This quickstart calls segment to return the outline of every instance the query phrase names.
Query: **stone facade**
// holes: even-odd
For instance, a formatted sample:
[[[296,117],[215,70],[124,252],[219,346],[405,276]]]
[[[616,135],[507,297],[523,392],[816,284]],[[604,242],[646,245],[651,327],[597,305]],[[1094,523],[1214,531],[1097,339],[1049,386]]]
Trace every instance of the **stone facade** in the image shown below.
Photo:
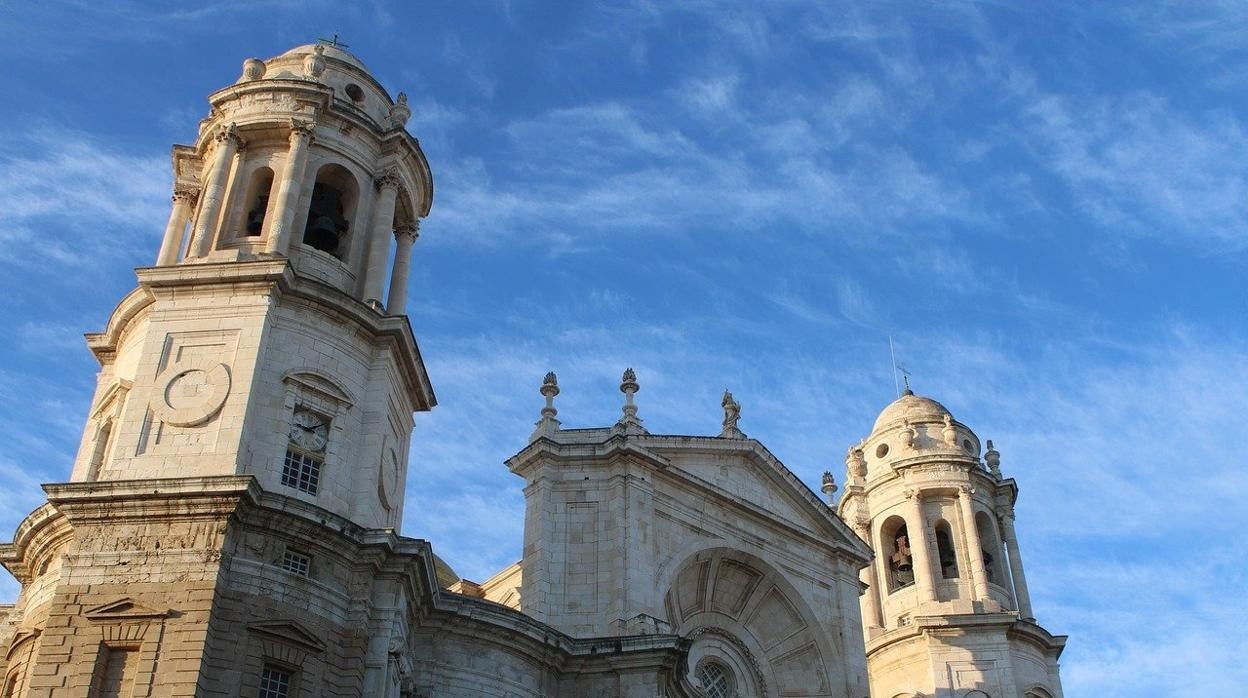
[[[704,436],[650,434],[639,417],[637,376],[624,372],[622,417],[598,429],[564,429],[556,418],[557,378],[549,373],[540,389],[547,402],[528,445],[506,463],[525,483],[526,511],[522,559],[480,584],[457,578],[424,541],[399,535],[413,415],[437,403],[405,311],[407,274],[420,219],[431,211],[433,178],[418,144],[404,129],[411,112],[402,93],[393,100],[355,57],[330,44],[301,46],[267,61],[248,59],[236,84],[214,93],[194,144],[175,147],[172,213],[154,266],[137,270],[137,285],[88,344],[102,367],[69,482],[45,486],[48,501],[28,516],[0,552],[0,561],[23,585],[16,604],[0,608],[0,696],[420,696],[575,697],[796,696],[1060,696],[1056,659],[1063,644],[1033,621],[1012,523],[1013,481],[1000,477],[994,450],[981,466],[977,437],[947,414],[909,395],[888,408],[864,444],[850,453],[850,482],[837,514],[739,426],[741,406],[726,392],[722,433]],[[900,523],[914,536],[908,583],[890,565]],[[947,536],[963,574],[936,578],[933,560],[944,561]],[[877,444],[898,444],[887,458]]]

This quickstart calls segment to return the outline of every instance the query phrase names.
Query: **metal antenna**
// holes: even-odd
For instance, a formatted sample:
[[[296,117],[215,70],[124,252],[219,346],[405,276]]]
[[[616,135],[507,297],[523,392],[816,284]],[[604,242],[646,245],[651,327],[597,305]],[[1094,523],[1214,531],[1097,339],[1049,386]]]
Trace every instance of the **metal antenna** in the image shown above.
[[[911,390],[909,383],[910,372],[901,364],[897,362],[895,352],[892,336],[889,334],[890,353],[892,360],[892,365],[895,388],[899,399],[902,395],[901,386],[898,380],[898,373],[902,374],[905,386],[905,391],[910,394]]]
[[[895,385],[895,392],[898,398],[901,396],[900,386],[897,375],[897,370],[898,366],[896,360],[894,345],[892,337],[890,333],[889,337],[890,353],[892,367],[891,367]]]

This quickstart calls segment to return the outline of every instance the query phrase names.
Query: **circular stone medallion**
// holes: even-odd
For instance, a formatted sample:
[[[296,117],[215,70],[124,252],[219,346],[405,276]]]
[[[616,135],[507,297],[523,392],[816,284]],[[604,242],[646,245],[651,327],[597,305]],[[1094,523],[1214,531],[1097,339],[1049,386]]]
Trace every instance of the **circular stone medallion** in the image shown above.
[[[207,421],[221,409],[228,395],[231,383],[229,371],[225,364],[208,360],[195,360],[170,366],[157,378],[156,383],[159,393],[152,399],[153,414],[164,423],[179,427],[189,427],[201,424]]]

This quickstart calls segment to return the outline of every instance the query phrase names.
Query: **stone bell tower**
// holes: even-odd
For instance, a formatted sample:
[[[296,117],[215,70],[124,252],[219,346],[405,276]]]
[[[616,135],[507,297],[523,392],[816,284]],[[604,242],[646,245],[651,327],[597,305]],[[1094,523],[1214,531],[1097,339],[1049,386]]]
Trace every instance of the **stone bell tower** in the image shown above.
[[[20,525],[11,544],[0,545],[0,560],[23,585],[10,620],[16,630],[4,667],[4,695],[149,695],[138,687],[160,687],[160,695],[295,695],[298,683],[311,695],[327,675],[349,694],[390,695],[380,684],[397,681],[388,650],[406,631],[387,609],[386,566],[409,564],[416,541],[398,538],[413,412],[429,410],[436,401],[405,311],[410,254],[420,219],[430,212],[433,182],[425,156],[405,127],[411,112],[402,93],[393,100],[357,58],[333,44],[303,45],[267,61],[248,59],[237,82],[214,93],[193,145],[173,147],[173,207],[154,266],[137,269],[137,287],[121,300],[102,331],[86,337],[101,369],[69,483],[46,485],[49,500]],[[349,638],[331,646],[323,637]]]
[[[400,495],[413,412],[430,408],[435,399],[404,313],[410,253],[420,218],[430,211],[432,175],[417,143],[403,128],[410,115],[404,94],[394,103],[354,56],[330,45],[297,48],[268,61],[248,59],[237,83],[210,95],[211,114],[201,122],[195,145],[173,148],[174,203],[155,266],[138,270],[139,287],[122,301],[104,331],[87,337],[102,369],[71,480],[78,482],[218,475],[254,475],[263,488],[296,497],[367,526],[397,526],[401,516]]]
[[[990,441],[982,462],[979,438],[938,402],[907,390],[880,414],[870,434],[847,454],[848,481],[837,511],[876,552],[874,563],[861,572],[865,590],[861,602],[872,696],[918,698],[1058,698],[1062,695],[1057,661],[1066,637],[1052,635],[1035,623],[1013,522],[1017,486],[999,470],[1000,456]]]

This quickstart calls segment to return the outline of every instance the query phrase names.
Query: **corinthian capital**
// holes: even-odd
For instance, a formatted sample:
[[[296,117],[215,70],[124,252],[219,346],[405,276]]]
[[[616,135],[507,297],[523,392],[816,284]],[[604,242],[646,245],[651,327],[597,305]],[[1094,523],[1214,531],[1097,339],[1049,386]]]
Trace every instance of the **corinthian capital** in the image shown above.
[[[194,203],[199,195],[199,188],[187,185],[176,185],[171,198],[174,203],[183,202]]]
[[[401,181],[396,169],[391,168],[383,171],[374,178],[374,183],[378,190],[388,187],[395,188],[399,188]]]
[[[292,141],[297,138],[307,138],[311,139],[316,125],[313,122],[305,120],[291,119],[290,124]]]
[[[397,238],[404,236],[408,236],[414,241],[419,235],[419,221],[413,220],[414,221],[399,223],[394,226],[394,233]]]
[[[233,141],[237,147],[241,147],[245,145],[245,141],[239,134],[235,123],[230,123],[229,125],[219,128],[214,138],[219,144],[223,144],[229,141]]]

